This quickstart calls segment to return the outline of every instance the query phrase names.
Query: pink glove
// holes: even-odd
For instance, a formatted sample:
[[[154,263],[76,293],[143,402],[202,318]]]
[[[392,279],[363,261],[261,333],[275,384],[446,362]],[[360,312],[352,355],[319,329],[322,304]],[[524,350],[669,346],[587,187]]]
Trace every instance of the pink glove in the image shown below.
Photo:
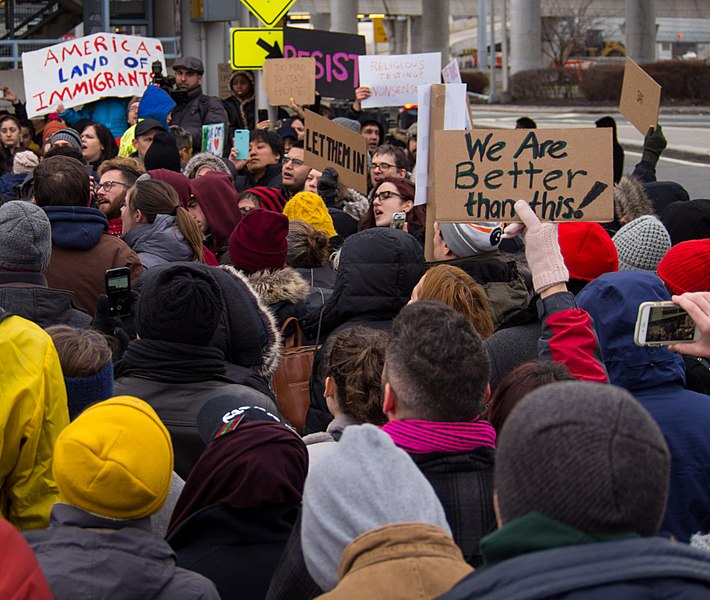
[[[567,282],[569,278],[569,273],[564,263],[558,242],[556,223],[542,223],[524,200],[518,200],[513,207],[523,223],[513,223],[506,228],[504,237],[513,237],[520,233],[524,239],[526,257],[533,276],[533,284],[535,291],[539,293],[558,284]]]

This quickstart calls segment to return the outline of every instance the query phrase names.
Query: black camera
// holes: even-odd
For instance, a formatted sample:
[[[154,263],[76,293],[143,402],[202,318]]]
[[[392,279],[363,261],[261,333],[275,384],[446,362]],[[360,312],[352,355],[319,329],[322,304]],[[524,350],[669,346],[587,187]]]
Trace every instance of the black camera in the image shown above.
[[[175,78],[171,76],[167,76],[163,75],[162,66],[161,62],[157,60],[151,64],[151,76],[153,83],[165,91],[170,94],[175,90]]]

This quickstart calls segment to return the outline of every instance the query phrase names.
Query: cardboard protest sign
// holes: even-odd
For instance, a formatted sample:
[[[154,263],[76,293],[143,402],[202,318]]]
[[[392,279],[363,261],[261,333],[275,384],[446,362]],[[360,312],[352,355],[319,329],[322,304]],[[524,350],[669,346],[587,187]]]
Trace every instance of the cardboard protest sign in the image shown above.
[[[22,54],[23,73],[28,116],[32,118],[53,112],[59,103],[63,103],[67,109],[108,96],[126,96],[141,95],[151,82],[151,64],[157,59],[166,73],[162,43],[157,39],[106,33],[99,33]]]
[[[311,111],[306,110],[304,146],[304,162],[311,167],[321,171],[330,166],[338,171],[340,182],[362,193],[367,195],[367,148],[365,138],[358,133],[321,116]]]
[[[445,84],[458,84],[462,83],[462,80],[458,64],[458,60],[454,57],[442,70],[442,74],[443,80]]]
[[[446,85],[434,84],[430,86],[423,86],[426,90],[421,97],[426,100],[428,127],[426,131],[428,139],[428,152],[427,165],[429,167],[424,182],[417,177],[417,187],[424,186],[426,190],[426,199],[427,207],[425,237],[425,259],[430,262],[435,259],[433,243],[434,223],[436,219],[436,197],[434,193],[434,186],[435,182],[433,165],[436,154],[434,132],[445,129],[446,113]],[[417,160],[423,151],[418,147]],[[419,126],[424,134],[424,127],[420,124]]]
[[[233,94],[229,85],[229,81],[233,72],[234,72],[229,63],[217,63],[218,89],[218,96],[221,98],[226,98]]]
[[[263,70],[264,74],[264,82],[269,103],[273,106],[289,105],[291,98],[298,105],[314,104],[316,91],[315,80],[316,62],[314,57],[304,57],[302,58],[268,59],[264,64]]]
[[[204,152],[208,152],[216,156],[221,157],[223,156],[226,132],[224,123],[219,123],[217,124],[202,125],[202,139],[201,150]]]
[[[316,89],[324,97],[330,97],[344,99],[354,99],[354,89],[359,86],[357,65],[359,56],[364,55],[367,49],[364,36],[325,31],[286,27],[284,33],[283,54],[285,58],[312,56],[316,61]]]
[[[361,102],[363,108],[395,106],[406,104],[413,104],[417,102],[417,85],[441,83],[441,52],[430,53],[403,55],[375,56],[362,56],[359,61],[360,86],[369,86],[372,93],[370,97]]]
[[[661,86],[636,63],[627,56],[622,87],[619,110],[634,126],[641,134],[645,136],[649,128],[657,126],[660,107],[661,93]]]
[[[613,166],[612,133],[610,128],[571,129],[443,131],[435,131],[434,186],[437,220],[446,222],[518,220],[513,207],[518,199],[526,200],[542,221],[611,221],[613,217]]]

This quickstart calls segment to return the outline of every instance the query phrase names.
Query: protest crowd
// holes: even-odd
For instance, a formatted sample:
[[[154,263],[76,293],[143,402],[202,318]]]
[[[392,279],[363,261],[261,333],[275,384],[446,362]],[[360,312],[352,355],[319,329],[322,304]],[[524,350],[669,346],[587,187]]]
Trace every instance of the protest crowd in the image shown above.
[[[72,108],[59,103],[33,121],[12,89],[3,89],[15,112],[0,115],[0,511],[1,597],[19,599],[135,599],[486,598],[709,598],[710,579],[710,199],[691,199],[680,181],[657,181],[656,166],[667,144],[660,125],[647,131],[639,164],[627,165],[611,116],[596,124],[612,131],[607,172],[615,211],[607,223],[548,218],[525,200],[515,199],[516,220],[440,221],[422,201],[416,146],[430,136],[428,123],[387,121],[383,111],[368,109],[371,87],[358,85],[345,109],[316,95],[313,105],[281,105],[275,122],[258,116],[255,72],[233,71],[227,99],[203,93],[204,64],[184,56],[136,97],[109,96]],[[639,346],[634,340],[640,303],[668,301],[687,311],[699,331],[694,342]],[[211,148],[211,125],[222,127],[221,145]],[[535,122],[524,116],[517,126],[535,132]]]

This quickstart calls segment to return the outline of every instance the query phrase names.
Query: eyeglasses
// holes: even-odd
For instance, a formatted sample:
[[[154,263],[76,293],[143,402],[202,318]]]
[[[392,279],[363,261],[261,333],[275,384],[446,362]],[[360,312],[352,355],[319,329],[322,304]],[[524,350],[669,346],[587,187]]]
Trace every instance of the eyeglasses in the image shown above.
[[[103,188],[105,191],[110,192],[114,185],[119,185],[125,187],[130,187],[130,186],[121,182],[115,181],[105,181],[107,182],[99,183],[96,187],[97,192]]]
[[[396,197],[401,199],[404,197],[399,194],[395,192],[391,191],[383,191],[378,193],[373,196],[373,201],[377,200],[384,201],[392,197]]]
[[[286,156],[283,160],[283,165],[287,165],[290,161],[292,163],[294,167],[299,167],[303,165],[304,161],[299,159],[293,158]]]
[[[396,165],[392,165],[387,163],[373,163],[370,165],[370,169],[374,171],[378,169],[382,171],[386,171],[392,168],[396,168]]]

